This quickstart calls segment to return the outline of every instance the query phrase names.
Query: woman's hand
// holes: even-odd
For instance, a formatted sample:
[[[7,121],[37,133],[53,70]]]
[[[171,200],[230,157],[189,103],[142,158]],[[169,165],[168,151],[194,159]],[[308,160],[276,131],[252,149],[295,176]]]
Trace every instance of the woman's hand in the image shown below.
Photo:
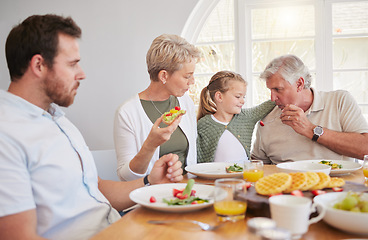
[[[164,128],[160,128],[159,126],[162,121],[163,118],[163,114],[161,117],[157,119],[152,128],[145,142],[146,147],[150,147],[155,149],[162,144],[169,140],[173,132],[175,131],[179,124],[182,117],[183,116],[181,116],[174,120],[174,122],[168,126]]]
[[[158,146],[159,146],[169,140],[173,132],[175,131],[179,124],[181,119],[181,116],[176,119],[172,124],[164,128],[160,128],[159,126],[162,121],[163,115],[157,119],[152,128],[149,134],[142,147],[135,157],[130,161],[129,166],[132,171],[136,173],[142,174],[146,172],[152,157]]]

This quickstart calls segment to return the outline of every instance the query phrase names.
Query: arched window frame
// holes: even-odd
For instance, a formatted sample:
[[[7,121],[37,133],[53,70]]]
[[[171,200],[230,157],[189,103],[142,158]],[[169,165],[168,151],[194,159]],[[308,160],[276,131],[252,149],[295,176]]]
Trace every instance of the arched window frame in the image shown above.
[[[315,6],[315,34],[314,38],[315,48],[315,56],[316,66],[313,70],[315,73],[315,86],[318,90],[327,91],[333,90],[333,50],[332,41],[333,37],[332,30],[332,4],[340,2],[349,2],[346,0],[281,0],[277,1],[271,0],[234,0],[235,48],[237,49],[235,57],[236,63],[236,71],[246,77],[248,84],[246,107],[255,105],[253,95],[254,83],[252,79],[252,59],[251,18],[251,10],[255,8],[286,5],[296,5],[309,4]],[[182,32],[182,36],[195,44],[201,30],[207,19],[220,0],[199,0],[188,20]],[[368,104],[360,103],[361,106],[368,106]]]

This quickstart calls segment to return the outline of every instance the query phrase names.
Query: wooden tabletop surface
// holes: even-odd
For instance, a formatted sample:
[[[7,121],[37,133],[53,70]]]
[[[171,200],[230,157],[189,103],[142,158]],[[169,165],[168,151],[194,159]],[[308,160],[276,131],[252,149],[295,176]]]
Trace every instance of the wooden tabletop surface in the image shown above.
[[[185,213],[170,213],[153,210],[139,206],[126,214],[119,220],[92,238],[94,240],[132,239],[143,240],[157,239],[162,240],[195,240],[222,239],[241,240],[250,239],[251,236],[247,229],[247,220],[253,217],[248,214],[245,219],[237,222],[230,222],[215,231],[203,231],[196,227],[181,224],[163,225],[155,225],[147,223],[148,220],[188,219],[200,221],[215,225],[218,221],[215,213],[213,207],[209,207],[201,210]],[[362,238],[362,236],[346,233],[332,227],[321,221],[310,226],[309,231],[301,238],[307,240],[320,240],[329,239],[333,240],[353,238]],[[344,180],[364,184],[364,177],[361,169],[348,175],[341,176]],[[204,183],[211,184],[215,180],[204,179],[191,176],[185,176],[184,183],[190,178],[195,178],[196,183]],[[265,176],[272,173],[277,172],[275,165],[266,165],[264,168]]]

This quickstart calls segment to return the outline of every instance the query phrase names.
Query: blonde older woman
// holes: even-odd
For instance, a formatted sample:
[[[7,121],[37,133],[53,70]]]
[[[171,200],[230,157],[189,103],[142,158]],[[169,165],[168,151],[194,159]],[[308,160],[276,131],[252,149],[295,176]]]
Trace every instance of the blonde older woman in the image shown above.
[[[126,181],[136,179],[145,176],[149,174],[155,161],[165,154],[173,153],[178,155],[183,167],[196,163],[196,120],[194,106],[193,102],[187,94],[190,85],[194,83],[194,77],[195,65],[200,56],[199,50],[180,36],[164,34],[154,39],[147,53],[146,60],[151,82],[147,88],[124,103],[117,109],[115,117],[114,128],[114,139],[118,162],[117,172],[120,179]],[[168,126],[162,123],[163,114],[176,106],[187,111],[185,115],[175,120],[172,124]]]

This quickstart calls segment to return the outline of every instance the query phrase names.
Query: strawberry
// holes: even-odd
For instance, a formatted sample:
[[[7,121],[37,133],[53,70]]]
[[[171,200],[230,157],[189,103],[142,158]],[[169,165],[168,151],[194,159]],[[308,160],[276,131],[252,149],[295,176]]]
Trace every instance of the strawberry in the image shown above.
[[[246,189],[248,189],[253,185],[249,182],[246,182],[245,185]]]
[[[178,105],[177,107],[176,105],[175,110],[179,110],[178,111],[181,109]]]
[[[156,198],[153,196],[151,196],[149,200],[151,204],[152,203],[155,203],[156,202]]]
[[[325,192],[327,191],[319,190],[314,190],[310,192],[315,196],[319,195],[327,193]]]
[[[280,195],[282,195],[282,193],[276,193],[269,195],[269,197]]]
[[[338,187],[334,187],[331,189],[335,192],[342,192],[343,190],[343,188]]]
[[[175,196],[180,199],[184,199],[188,198],[188,195],[187,194],[183,195],[182,191],[181,193],[179,193]]]
[[[295,190],[291,192],[291,196],[292,195],[300,197],[303,197],[304,195],[302,191],[298,190]]]
[[[264,126],[264,122],[262,120],[259,122],[261,126]]]
[[[181,190],[177,189],[173,189],[173,196],[176,197],[177,197],[178,192],[179,193],[182,193],[184,189]]]

